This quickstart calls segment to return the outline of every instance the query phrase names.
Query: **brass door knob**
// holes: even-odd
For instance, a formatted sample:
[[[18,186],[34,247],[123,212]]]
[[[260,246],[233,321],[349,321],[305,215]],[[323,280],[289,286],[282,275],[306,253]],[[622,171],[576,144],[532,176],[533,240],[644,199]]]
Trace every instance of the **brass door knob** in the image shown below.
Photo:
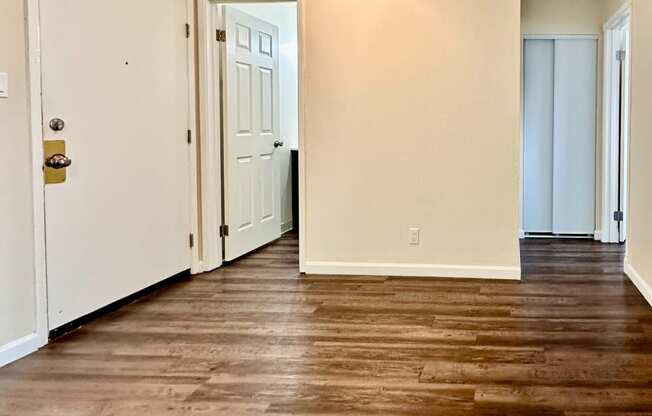
[[[71,159],[66,156],[62,154],[54,154],[49,158],[45,160],[45,166],[54,169],[63,169],[69,167],[72,163]]]

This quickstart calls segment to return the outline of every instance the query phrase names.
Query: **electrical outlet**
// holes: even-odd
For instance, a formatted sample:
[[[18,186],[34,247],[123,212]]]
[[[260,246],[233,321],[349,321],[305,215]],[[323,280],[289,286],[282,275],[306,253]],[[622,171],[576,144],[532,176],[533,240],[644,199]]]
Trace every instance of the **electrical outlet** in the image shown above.
[[[418,228],[410,228],[409,231],[409,245],[414,246],[418,246],[420,243],[420,229]]]
[[[5,72],[0,72],[0,98],[8,98],[9,94],[8,89],[9,88],[8,83],[8,74]]]

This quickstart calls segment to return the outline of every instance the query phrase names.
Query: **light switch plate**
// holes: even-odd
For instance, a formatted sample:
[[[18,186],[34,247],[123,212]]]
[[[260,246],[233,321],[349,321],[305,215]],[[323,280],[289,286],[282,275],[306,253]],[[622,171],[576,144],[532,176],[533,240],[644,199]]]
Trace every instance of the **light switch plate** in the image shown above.
[[[4,72],[0,72],[0,98],[8,98],[9,96],[9,90],[8,92],[9,86],[8,77],[8,73]]]

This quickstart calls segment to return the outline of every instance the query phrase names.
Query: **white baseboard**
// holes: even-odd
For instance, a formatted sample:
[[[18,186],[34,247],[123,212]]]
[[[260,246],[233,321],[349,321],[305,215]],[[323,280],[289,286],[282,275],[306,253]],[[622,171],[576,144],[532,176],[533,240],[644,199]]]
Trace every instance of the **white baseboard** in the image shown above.
[[[520,230],[519,233],[519,239],[521,240],[526,238],[526,234],[524,230]]]
[[[594,233],[594,240],[597,241],[602,241],[602,231],[600,230],[595,230]]]
[[[358,263],[307,261],[301,271],[308,274],[327,275],[385,276],[408,277],[467,278],[521,280],[521,271],[519,267],[494,266],[443,265],[429,264],[376,263]]]
[[[284,234],[288,232],[293,230],[293,221],[289,221],[281,224],[281,234]]]
[[[0,368],[8,364],[26,356],[38,350],[42,345],[42,343],[38,336],[34,333],[26,336],[0,347]]]
[[[634,268],[631,264],[628,258],[625,258],[625,273],[643,296],[652,307],[652,287]]]

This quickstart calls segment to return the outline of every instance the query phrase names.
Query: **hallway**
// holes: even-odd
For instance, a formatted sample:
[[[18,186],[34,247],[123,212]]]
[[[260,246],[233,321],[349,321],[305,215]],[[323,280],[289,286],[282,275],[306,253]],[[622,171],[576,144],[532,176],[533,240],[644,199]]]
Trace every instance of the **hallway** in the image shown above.
[[[298,270],[298,239],[293,234],[215,272],[172,285],[96,321],[56,341],[35,354],[0,370],[0,415],[128,416],[133,415],[363,414],[402,415],[617,415],[652,415],[652,310],[622,272],[623,247],[587,241],[529,240],[522,243],[523,282],[506,281],[364,277],[300,277]]]

